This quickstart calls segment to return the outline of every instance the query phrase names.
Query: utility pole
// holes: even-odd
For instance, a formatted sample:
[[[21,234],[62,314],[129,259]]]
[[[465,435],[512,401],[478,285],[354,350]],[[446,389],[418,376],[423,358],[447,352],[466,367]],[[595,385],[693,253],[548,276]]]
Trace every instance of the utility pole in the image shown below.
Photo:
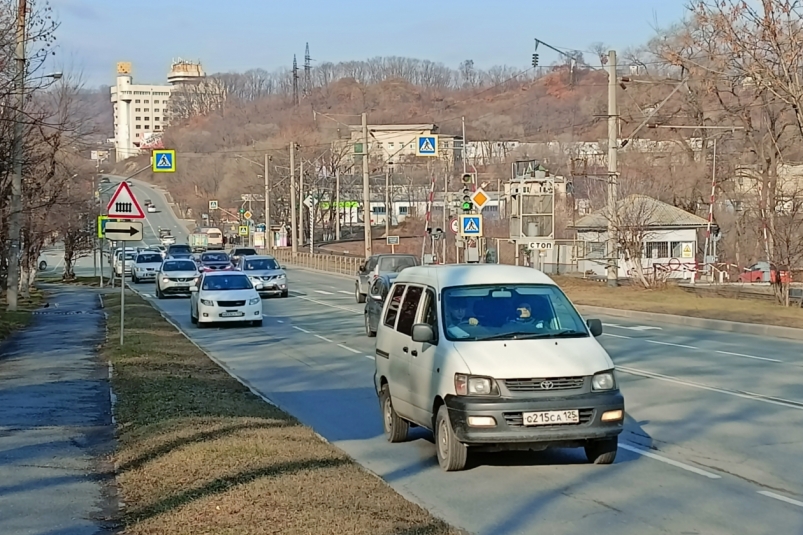
[[[265,154],[264,159],[264,189],[265,187],[264,198],[265,226],[265,239],[267,252],[270,254],[273,248],[273,235],[271,229],[271,219],[270,202],[269,198],[270,192],[269,165],[270,158],[268,154]]]
[[[365,238],[365,259],[369,258],[372,253],[371,218],[370,193],[370,186],[368,143],[369,139],[368,132],[367,113],[362,112],[363,148],[362,154],[363,180],[364,228]]]
[[[341,239],[341,225],[340,218],[341,214],[340,209],[340,180],[339,167],[335,167],[336,190],[335,194],[336,200],[335,204],[336,208],[335,236],[338,241]]]
[[[611,287],[618,287],[618,257],[617,246],[618,240],[616,223],[618,219],[617,206],[617,192],[618,170],[617,154],[618,148],[618,115],[616,94],[617,84],[617,75],[616,70],[617,66],[616,53],[613,49],[608,52],[608,171],[607,197],[608,219],[607,230],[608,234],[606,255],[608,259],[607,274],[607,285]]]
[[[290,148],[290,196],[291,212],[290,216],[291,226],[291,250],[293,254],[298,252],[296,213],[296,202],[295,179],[295,153],[296,143],[291,141]]]
[[[385,232],[386,236],[390,236],[390,226],[391,222],[390,220],[392,212],[390,202],[390,167],[391,163],[390,162],[386,165],[385,174]]]
[[[298,235],[299,245],[303,245],[304,235],[304,200],[304,161],[302,156],[299,163],[299,176],[298,199]]]
[[[16,25],[15,70],[15,93],[13,139],[12,157],[13,161],[13,168],[9,224],[10,246],[8,261],[7,296],[7,311],[17,311],[20,274],[20,258],[22,226],[21,222],[22,202],[22,163],[23,141],[23,126],[22,109],[24,104],[25,62],[25,49],[27,0],[19,0]]]

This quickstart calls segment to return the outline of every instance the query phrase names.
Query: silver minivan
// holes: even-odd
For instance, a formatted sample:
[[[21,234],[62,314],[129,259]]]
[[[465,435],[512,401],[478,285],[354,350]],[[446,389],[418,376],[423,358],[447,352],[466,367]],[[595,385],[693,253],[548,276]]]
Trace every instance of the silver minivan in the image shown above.
[[[545,273],[526,267],[480,264],[411,267],[403,270],[394,281],[383,307],[377,333],[374,383],[382,412],[385,434],[391,443],[405,440],[411,424],[433,431],[439,464],[446,472],[463,469],[470,451],[541,450],[551,447],[583,447],[590,463],[611,464],[615,459],[624,421],[624,399],[618,388],[612,360],[595,338],[603,332],[600,320],[584,320],[559,287]]]

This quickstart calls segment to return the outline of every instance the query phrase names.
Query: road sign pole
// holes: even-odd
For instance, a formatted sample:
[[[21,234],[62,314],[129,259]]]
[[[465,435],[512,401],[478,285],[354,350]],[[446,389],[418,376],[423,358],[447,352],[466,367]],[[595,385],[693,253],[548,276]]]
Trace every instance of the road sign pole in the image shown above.
[[[126,258],[125,247],[123,247],[122,257],[121,262],[122,260],[121,285],[120,283],[121,293],[120,323],[120,345],[123,346],[124,342],[124,326],[125,304],[125,266]]]

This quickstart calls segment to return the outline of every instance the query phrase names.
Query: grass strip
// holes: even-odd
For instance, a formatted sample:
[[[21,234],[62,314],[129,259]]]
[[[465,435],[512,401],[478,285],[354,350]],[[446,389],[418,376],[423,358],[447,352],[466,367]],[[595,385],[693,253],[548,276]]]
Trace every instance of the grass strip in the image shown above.
[[[113,386],[117,399],[116,409],[118,445],[115,460],[119,490],[125,507],[122,520],[128,535],[149,534],[367,534],[444,535],[461,533],[405,499],[384,482],[361,468],[340,450],[324,442],[289,415],[262,401],[210,360],[139,296],[126,294],[126,345],[119,348],[119,295],[104,295],[109,335],[101,353],[113,362]]]
[[[0,341],[4,340],[14,332],[30,324],[33,316],[32,312],[40,307],[45,300],[45,295],[41,290],[31,289],[29,298],[20,297],[18,300],[18,311],[12,312],[7,311],[7,302],[5,297],[0,298]]]
[[[671,314],[710,319],[803,328],[803,309],[799,307],[784,307],[772,301],[701,296],[676,287],[669,287],[658,289],[645,289],[635,286],[607,287],[604,282],[595,282],[567,276],[551,276],[575,304],[648,312]]]

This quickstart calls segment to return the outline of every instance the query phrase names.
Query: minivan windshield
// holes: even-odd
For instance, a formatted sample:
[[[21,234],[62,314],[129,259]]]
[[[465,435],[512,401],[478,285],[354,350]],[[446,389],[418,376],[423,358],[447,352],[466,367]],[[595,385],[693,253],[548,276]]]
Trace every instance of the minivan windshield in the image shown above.
[[[273,259],[247,259],[244,263],[244,270],[272,270],[279,269],[277,262]]]
[[[378,272],[399,272],[408,267],[412,267],[417,265],[415,257],[409,256],[389,256],[385,257],[380,257],[378,264]]]
[[[558,287],[550,285],[499,284],[453,287],[445,288],[442,293],[442,313],[445,336],[452,341],[470,341],[586,337],[589,333],[582,319],[563,292]]]

